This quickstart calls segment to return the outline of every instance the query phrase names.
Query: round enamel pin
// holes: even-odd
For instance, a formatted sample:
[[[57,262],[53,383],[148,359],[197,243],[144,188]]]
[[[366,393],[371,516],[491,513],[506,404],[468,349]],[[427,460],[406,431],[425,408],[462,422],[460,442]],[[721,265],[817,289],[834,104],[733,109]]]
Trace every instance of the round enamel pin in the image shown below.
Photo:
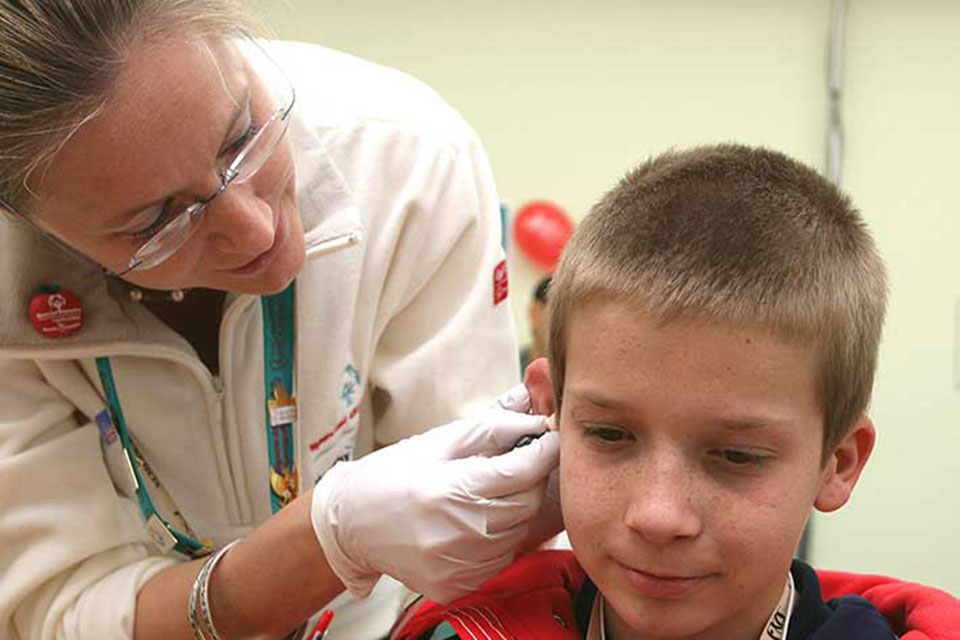
[[[40,288],[40,292],[33,296],[29,304],[29,314],[31,322],[36,331],[46,337],[54,338],[65,337],[73,334],[81,328],[83,321],[82,305],[80,300],[72,291],[53,285],[45,285]]]

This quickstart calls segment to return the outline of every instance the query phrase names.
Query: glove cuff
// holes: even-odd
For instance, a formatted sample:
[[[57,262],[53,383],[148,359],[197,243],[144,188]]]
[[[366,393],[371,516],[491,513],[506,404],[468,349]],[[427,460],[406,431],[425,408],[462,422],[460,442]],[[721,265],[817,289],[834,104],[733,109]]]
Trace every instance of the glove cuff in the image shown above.
[[[381,574],[350,556],[340,542],[340,536],[344,534],[344,528],[340,514],[342,510],[340,496],[348,483],[343,482],[349,471],[348,467],[355,463],[341,461],[325,473],[312,492],[311,503],[311,521],[315,535],[324,553],[329,566],[343,583],[352,595],[361,598],[368,596],[379,579]]]

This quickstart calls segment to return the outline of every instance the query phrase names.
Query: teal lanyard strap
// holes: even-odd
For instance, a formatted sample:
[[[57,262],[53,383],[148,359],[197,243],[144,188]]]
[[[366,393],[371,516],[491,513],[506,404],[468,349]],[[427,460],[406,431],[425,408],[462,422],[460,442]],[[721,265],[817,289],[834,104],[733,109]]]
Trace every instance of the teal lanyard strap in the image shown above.
[[[299,489],[299,480],[295,460],[294,425],[297,414],[294,383],[295,345],[295,283],[291,284],[281,293],[261,296],[263,319],[264,347],[264,382],[267,438],[270,466],[270,494],[272,511],[276,512],[296,497]]]
[[[163,548],[172,548],[178,552],[192,558],[200,557],[212,551],[212,547],[176,530],[158,513],[151,500],[144,484],[118,396],[109,359],[104,357],[98,357],[96,362],[111,419],[116,430],[134,482],[136,496],[142,513],[146,521],[147,529],[154,541]]]
[[[295,463],[294,423],[296,419],[296,403],[293,395],[295,346],[294,297],[295,286],[292,282],[282,293],[261,297],[264,323],[264,370],[267,436],[270,464],[271,509],[276,512],[295,497],[299,489],[298,474]],[[198,541],[172,527],[157,511],[144,484],[117,392],[109,358],[97,357],[96,362],[111,420],[116,430],[133,479],[136,497],[152,538],[163,548],[171,548],[191,558],[201,557],[213,551],[210,544]]]

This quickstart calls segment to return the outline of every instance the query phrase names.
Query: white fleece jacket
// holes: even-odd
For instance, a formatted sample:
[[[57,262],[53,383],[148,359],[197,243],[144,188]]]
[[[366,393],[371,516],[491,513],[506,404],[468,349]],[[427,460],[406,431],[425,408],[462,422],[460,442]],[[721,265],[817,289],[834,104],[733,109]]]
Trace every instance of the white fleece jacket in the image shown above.
[[[250,531],[271,516],[267,477],[268,457],[264,424],[261,313],[259,297],[229,296],[220,335],[221,375],[212,377],[187,342],[138,305],[125,299],[100,273],[78,264],[24,226],[0,221],[0,637],[7,639],[118,639],[131,637],[136,592],[155,572],[179,559],[151,547],[136,502],[119,490],[106,465],[93,415],[104,406],[94,358],[109,355],[129,430],[165,487],[196,533],[221,545]],[[495,302],[494,271],[503,258],[497,198],[488,161],[474,131],[433,92],[409,76],[312,45],[274,42],[271,51],[297,87],[289,134],[295,147],[299,202],[309,257],[296,285],[298,427],[297,452],[302,482],[307,487],[341,456],[354,456],[453,419],[487,403],[518,380],[517,352],[507,301]],[[83,329],[70,338],[48,339],[34,332],[27,318],[28,301],[41,284],[59,284],[76,292],[84,303]],[[384,586],[375,605],[340,612],[337,637],[374,638],[385,633],[403,593]]]

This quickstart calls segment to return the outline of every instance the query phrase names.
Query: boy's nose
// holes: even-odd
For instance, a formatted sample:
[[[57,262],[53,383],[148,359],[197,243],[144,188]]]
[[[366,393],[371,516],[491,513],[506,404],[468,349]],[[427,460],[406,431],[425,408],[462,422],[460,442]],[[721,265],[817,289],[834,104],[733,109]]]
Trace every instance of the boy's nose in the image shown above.
[[[660,545],[683,539],[695,538],[702,530],[702,521],[695,503],[694,474],[685,468],[679,460],[664,457],[649,460],[634,483],[634,490],[624,516],[625,525],[651,543]]]

